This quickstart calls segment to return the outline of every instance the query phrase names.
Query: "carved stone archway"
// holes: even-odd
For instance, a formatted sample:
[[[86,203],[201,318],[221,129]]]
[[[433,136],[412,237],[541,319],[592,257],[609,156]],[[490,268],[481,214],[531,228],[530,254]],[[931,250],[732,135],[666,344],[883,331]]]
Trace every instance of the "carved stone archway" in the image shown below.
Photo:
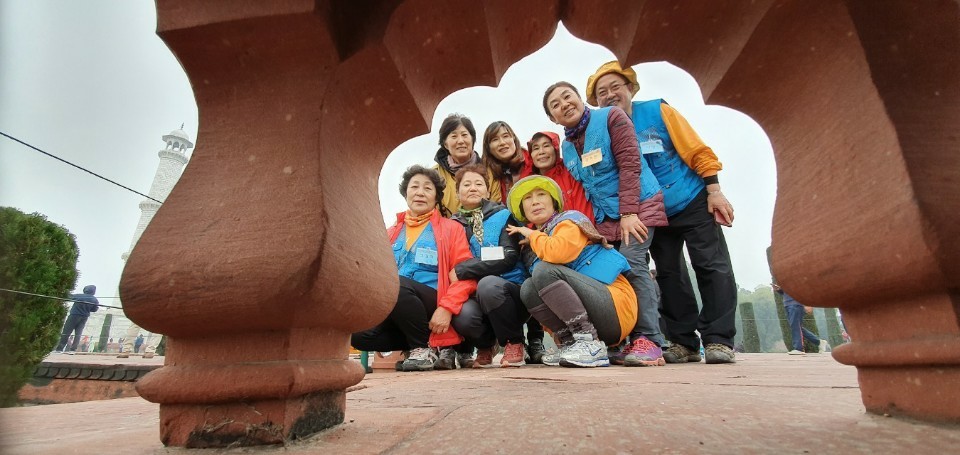
[[[384,243],[376,180],[387,154],[407,138],[427,132],[436,105],[449,93],[471,85],[495,85],[510,65],[548,43],[561,19],[573,35],[605,46],[626,64],[665,59],[687,69],[699,82],[708,103],[725,105],[749,114],[768,132],[778,161],[779,187],[774,223],[774,267],[780,282],[802,301],[818,306],[840,306],[854,342],[835,350],[837,360],[857,366],[866,409],[935,420],[960,420],[960,328],[960,192],[957,187],[960,164],[960,5],[950,0],[911,2],[773,0],[690,2],[594,1],[382,1],[310,0],[207,2],[196,0],[158,0],[158,33],[180,60],[193,86],[201,121],[192,162],[132,253],[120,284],[127,314],[145,328],[169,335],[166,365],[137,384],[142,397],[160,404],[163,444],[192,447],[272,443],[308,435],[342,421],[346,388],[362,380],[363,369],[347,359],[349,333],[379,323],[396,297],[396,271]]]

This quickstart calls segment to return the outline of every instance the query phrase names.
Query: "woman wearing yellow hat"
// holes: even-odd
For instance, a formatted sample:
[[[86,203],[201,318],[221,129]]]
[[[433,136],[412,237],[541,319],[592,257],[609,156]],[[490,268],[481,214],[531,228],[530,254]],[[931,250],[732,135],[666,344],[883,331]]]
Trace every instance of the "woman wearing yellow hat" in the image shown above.
[[[554,333],[561,348],[557,359],[544,358],[544,363],[550,364],[555,362],[567,367],[592,367],[609,365],[606,346],[617,344],[624,340],[637,320],[637,299],[632,287],[623,274],[631,269],[626,259],[608,245],[605,238],[599,234],[588,217],[577,211],[564,211],[561,189],[551,178],[535,175],[519,180],[510,192],[508,198],[509,210],[518,221],[532,223],[538,228],[507,226],[508,232],[522,234],[528,241],[531,276],[521,287],[521,299],[532,315]]]

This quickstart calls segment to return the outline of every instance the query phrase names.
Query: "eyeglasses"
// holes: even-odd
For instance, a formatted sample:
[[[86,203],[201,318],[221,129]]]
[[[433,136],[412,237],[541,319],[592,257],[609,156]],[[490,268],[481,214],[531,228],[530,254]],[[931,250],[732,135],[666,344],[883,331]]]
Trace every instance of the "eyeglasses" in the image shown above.
[[[597,90],[596,94],[598,98],[606,97],[609,93],[618,91],[626,85],[622,83],[617,82],[613,84],[608,88],[604,88]]]

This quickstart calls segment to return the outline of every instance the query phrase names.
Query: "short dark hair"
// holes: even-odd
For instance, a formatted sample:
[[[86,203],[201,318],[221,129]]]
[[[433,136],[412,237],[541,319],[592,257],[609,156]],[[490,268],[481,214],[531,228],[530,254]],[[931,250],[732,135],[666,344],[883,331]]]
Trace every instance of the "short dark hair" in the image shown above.
[[[564,81],[560,81],[554,84],[553,84],[547,88],[543,96],[543,107],[548,117],[552,118],[547,102],[548,102],[548,98],[551,92],[561,87],[567,87],[573,90],[578,97],[582,98],[582,97],[576,87],[572,84],[568,82]]]
[[[423,175],[429,178],[436,189],[436,203],[441,204],[446,183],[437,171],[433,169],[424,167],[418,164],[410,166],[403,174],[401,183],[399,187],[400,193],[405,199],[407,195],[407,188],[411,179],[417,175]]]
[[[485,183],[489,190],[490,182],[488,181],[486,169],[483,165],[479,163],[469,164],[464,166],[457,171],[454,177],[457,193],[459,189],[460,184],[466,173],[471,172],[481,175],[484,179]]]
[[[514,139],[516,157],[522,156],[522,147],[518,137],[514,130],[505,121],[495,121],[488,126],[483,137],[482,152],[482,158],[483,162],[492,172],[494,177],[498,179],[503,178],[505,174],[505,169],[510,168],[510,163],[502,163],[489,149],[489,144],[500,128],[504,128]]]
[[[456,113],[454,113],[447,116],[442,123],[439,130],[439,144],[441,148],[446,149],[445,142],[446,137],[461,125],[466,129],[471,136],[475,147],[476,143],[476,131],[472,122],[469,118],[464,115]]]

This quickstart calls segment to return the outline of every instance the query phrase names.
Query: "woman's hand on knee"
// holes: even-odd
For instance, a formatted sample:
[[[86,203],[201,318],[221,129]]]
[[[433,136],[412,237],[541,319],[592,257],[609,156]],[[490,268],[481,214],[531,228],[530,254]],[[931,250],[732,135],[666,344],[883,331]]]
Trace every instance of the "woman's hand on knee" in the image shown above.
[[[452,313],[448,310],[439,306],[433,314],[429,322],[429,327],[432,332],[438,334],[442,334],[448,332],[452,317]]]

